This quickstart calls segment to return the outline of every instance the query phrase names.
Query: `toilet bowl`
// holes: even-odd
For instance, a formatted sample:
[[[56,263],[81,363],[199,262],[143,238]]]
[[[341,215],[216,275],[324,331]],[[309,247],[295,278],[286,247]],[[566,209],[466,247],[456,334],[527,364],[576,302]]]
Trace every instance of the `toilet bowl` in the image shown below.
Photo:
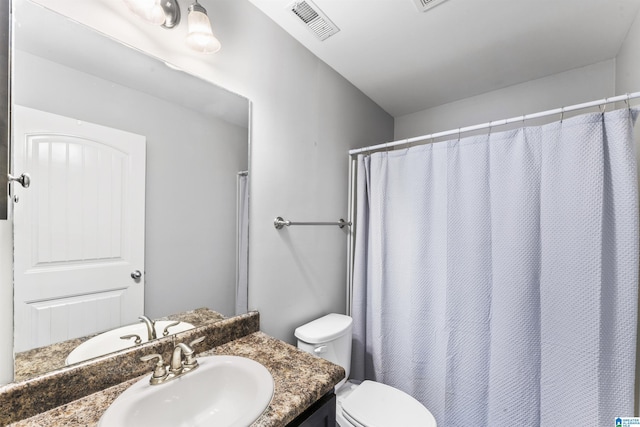
[[[296,328],[295,335],[298,340],[298,348],[311,354],[321,357],[341,366],[345,369],[345,379],[336,385],[336,422],[341,427],[436,427],[435,418],[423,405],[407,393],[387,385],[373,381],[365,381],[361,383],[351,380],[347,381],[350,371],[352,332],[352,320],[349,316],[332,313]]]

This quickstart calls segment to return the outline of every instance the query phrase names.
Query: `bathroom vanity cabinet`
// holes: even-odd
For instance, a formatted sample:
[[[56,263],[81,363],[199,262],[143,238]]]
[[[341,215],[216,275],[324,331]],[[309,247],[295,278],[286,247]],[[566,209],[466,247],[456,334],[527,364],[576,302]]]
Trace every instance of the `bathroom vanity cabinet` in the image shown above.
[[[288,427],[332,427],[336,426],[336,397],[333,391],[328,393],[311,406],[294,420],[286,426]]]

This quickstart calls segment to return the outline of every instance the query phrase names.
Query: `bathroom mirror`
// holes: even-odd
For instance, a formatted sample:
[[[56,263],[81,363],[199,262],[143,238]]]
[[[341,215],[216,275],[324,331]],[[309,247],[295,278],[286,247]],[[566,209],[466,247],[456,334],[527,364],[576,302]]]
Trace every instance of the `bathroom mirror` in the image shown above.
[[[14,230],[14,354],[136,322],[138,314],[156,318],[205,307],[226,317],[236,314],[236,277],[246,266],[237,256],[239,247],[247,248],[246,233],[240,233],[242,206],[246,204],[246,179],[249,163],[249,100],[118,42],[28,0],[13,0],[12,105],[14,129],[12,158],[14,174],[30,173],[31,185],[28,189],[12,182]],[[102,172],[94,172],[105,162],[89,163],[93,150],[86,147],[94,140],[104,145],[100,135],[77,144],[58,140],[61,130],[41,131],[37,116],[68,120],[71,125],[84,129],[94,125],[123,132],[112,138],[125,147],[116,149],[106,169],[116,169],[117,188],[123,191],[121,210],[143,199],[140,227],[110,204],[117,192],[110,192],[104,203],[92,199],[106,193]],[[129,249],[138,245],[144,248],[139,263],[131,263],[124,269],[126,285],[96,289],[93,284],[110,275],[97,267],[128,262]],[[128,150],[129,133],[143,140],[143,175],[127,174],[133,163],[115,167],[114,159]],[[80,284],[69,285],[65,276],[45,276],[47,272],[71,271],[81,264],[89,265]],[[99,246],[106,241],[124,251],[96,256],[83,253],[86,247]],[[18,251],[26,247],[29,255],[26,270],[21,270]],[[65,198],[64,207],[42,212],[45,204]],[[134,302],[122,299],[127,285],[136,290]],[[43,282],[25,284],[21,276],[44,276]],[[20,215],[38,223],[38,230],[26,225]],[[84,169],[71,169],[79,157]],[[110,223],[127,224],[113,232]],[[127,243],[130,236],[142,239],[141,243]],[[62,285],[58,294],[49,293],[54,286]],[[85,233],[90,222],[96,230]],[[113,213],[104,221],[104,210]],[[142,180],[142,190],[134,190]]]

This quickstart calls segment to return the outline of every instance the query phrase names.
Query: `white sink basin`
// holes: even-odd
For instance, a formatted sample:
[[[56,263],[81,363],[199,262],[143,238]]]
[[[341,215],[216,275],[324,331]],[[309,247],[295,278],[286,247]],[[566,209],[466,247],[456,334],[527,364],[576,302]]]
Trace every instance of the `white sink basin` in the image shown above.
[[[137,323],[118,328],[105,332],[90,339],[81,344],[69,353],[65,361],[66,365],[76,363],[96,357],[131,347],[136,345],[133,338],[129,339],[121,339],[122,336],[135,334],[141,338],[141,343],[148,342],[148,333],[145,323]],[[177,325],[169,328],[170,335],[190,329],[195,328],[192,324],[185,322],[181,322]],[[155,324],[156,333],[159,338],[163,337],[163,332],[165,327],[175,321],[156,321]]]
[[[195,427],[204,426],[227,427],[247,427],[260,416],[267,407],[273,395],[274,385],[272,376],[264,366],[257,362],[243,357],[231,356],[210,356],[198,358],[199,366],[195,370],[162,384],[149,385],[150,374],[136,383],[119,396],[101,417],[98,427],[152,427],[164,426]]]

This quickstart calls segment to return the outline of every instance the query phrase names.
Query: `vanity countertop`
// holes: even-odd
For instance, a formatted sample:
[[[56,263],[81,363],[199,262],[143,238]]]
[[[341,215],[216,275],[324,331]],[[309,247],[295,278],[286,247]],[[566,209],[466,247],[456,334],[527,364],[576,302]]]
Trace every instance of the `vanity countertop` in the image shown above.
[[[65,366],[65,360],[69,353],[79,345],[98,334],[94,334],[81,338],[77,338],[22,352],[15,355],[15,381],[20,381],[40,375]],[[198,309],[184,312],[156,319],[154,320],[173,320],[187,322],[199,327],[219,321],[225,318],[221,314],[207,308],[200,308]]]
[[[332,389],[345,375],[343,368],[334,364],[301,351],[290,345],[260,332],[256,332],[201,353],[202,356],[213,355],[231,355],[242,356],[258,361],[269,369],[274,379],[275,386],[272,401],[261,417],[252,424],[253,427],[284,426]],[[149,377],[149,373],[43,413],[10,425],[16,427],[63,426],[67,427],[96,426],[101,415],[114,400],[127,388],[142,378]]]

